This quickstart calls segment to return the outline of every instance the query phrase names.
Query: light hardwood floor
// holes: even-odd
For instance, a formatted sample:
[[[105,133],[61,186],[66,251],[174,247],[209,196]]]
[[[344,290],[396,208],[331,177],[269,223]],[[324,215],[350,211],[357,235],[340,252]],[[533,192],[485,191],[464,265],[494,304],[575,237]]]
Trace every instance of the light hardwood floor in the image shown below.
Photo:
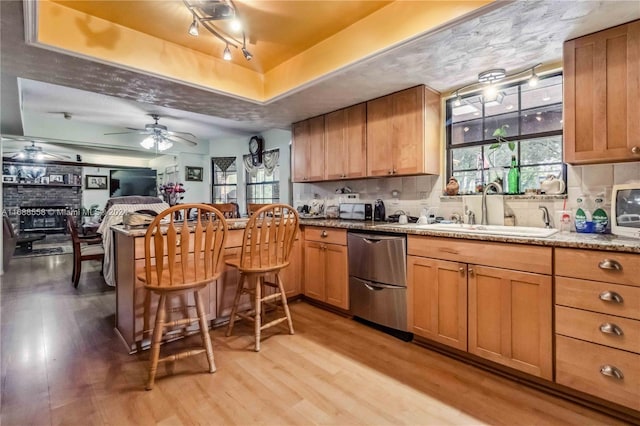
[[[211,332],[218,371],[214,374],[206,374],[207,365],[205,356],[177,361],[171,373],[161,366],[153,391],[144,391],[148,354],[129,355],[114,332],[115,292],[101,281],[97,265],[85,264],[78,289],[74,290],[70,282],[71,254],[13,260],[1,283],[1,424],[6,425],[110,424],[115,425],[144,424],[262,424],[271,425],[292,424],[387,425],[495,424],[522,425],[545,424],[620,424],[613,419],[563,400],[558,399],[381,333],[351,320],[337,316],[301,302],[291,304],[296,334],[292,336],[277,327],[265,331],[261,352],[253,353],[253,328],[241,322],[228,339],[221,328]]]

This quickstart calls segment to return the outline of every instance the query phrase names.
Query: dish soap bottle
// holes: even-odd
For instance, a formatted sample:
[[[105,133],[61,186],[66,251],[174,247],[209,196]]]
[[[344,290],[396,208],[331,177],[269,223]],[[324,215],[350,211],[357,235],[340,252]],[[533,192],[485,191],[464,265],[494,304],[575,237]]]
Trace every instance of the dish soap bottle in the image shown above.
[[[608,223],[608,216],[606,212],[603,207],[604,201],[604,194],[600,193],[595,198],[596,209],[593,214],[594,232],[599,233],[605,233]]]
[[[585,204],[586,197],[583,195],[581,195],[577,198],[578,208],[575,215],[575,223],[576,231],[580,233],[589,233],[593,232],[593,227],[592,216],[589,210]]]
[[[520,175],[519,170],[517,166],[516,159],[515,155],[512,155],[511,161],[511,165],[509,170],[507,178],[508,184],[508,194],[519,194]]]

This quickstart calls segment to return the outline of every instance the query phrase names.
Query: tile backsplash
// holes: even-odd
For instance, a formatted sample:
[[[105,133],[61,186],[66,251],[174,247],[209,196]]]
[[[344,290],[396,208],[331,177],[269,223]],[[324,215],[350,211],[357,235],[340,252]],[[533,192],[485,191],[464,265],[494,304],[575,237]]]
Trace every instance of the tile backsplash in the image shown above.
[[[294,206],[302,205],[315,198],[325,199],[327,205],[338,204],[342,194],[335,192],[347,186],[353,192],[359,194],[361,202],[373,202],[380,197],[385,203],[387,214],[391,214],[400,209],[411,215],[417,216],[423,208],[437,208],[437,215],[448,218],[454,213],[463,214],[463,204],[462,197],[442,197],[444,185],[442,176],[413,176],[411,177],[398,177],[310,183],[306,184],[293,184],[293,194]],[[640,162],[575,166],[567,165],[567,191],[566,208],[575,211],[577,207],[577,199],[580,194],[588,195],[591,199],[599,193],[605,193],[606,207],[610,209],[610,198],[612,185],[640,180]],[[546,206],[552,217],[552,225],[556,226],[556,213],[565,207],[565,199],[531,198],[513,198],[506,196],[504,202],[505,215],[514,214],[517,225],[543,227],[542,214],[538,206]],[[475,212],[477,221],[480,221],[480,212]]]

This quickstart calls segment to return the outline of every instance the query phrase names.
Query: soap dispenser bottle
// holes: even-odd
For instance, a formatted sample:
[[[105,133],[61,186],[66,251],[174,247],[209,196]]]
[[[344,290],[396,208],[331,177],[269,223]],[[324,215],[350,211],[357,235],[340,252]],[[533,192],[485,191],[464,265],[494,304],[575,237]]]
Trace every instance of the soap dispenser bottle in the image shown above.
[[[593,232],[593,224],[592,217],[591,213],[586,205],[587,199],[585,195],[580,195],[577,199],[578,208],[575,215],[575,223],[576,231],[580,233],[589,233]]]
[[[604,194],[600,192],[595,199],[596,209],[593,213],[594,233],[605,233],[606,231],[609,220],[606,212],[603,207],[604,203]]]

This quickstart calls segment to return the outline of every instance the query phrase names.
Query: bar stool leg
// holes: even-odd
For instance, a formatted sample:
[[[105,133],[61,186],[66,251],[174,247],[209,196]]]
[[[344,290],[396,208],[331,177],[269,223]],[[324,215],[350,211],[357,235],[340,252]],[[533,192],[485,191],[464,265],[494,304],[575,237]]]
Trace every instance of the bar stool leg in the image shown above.
[[[203,302],[200,293],[196,290],[194,293],[194,297],[196,304],[196,308],[199,320],[200,331],[202,339],[202,343],[205,348],[208,362],[209,364],[209,373],[215,373],[216,369],[213,350],[206,319],[206,314],[203,306]]]
[[[261,290],[262,286],[259,279],[254,275],[251,276],[252,280],[255,285],[255,316],[254,320],[255,338],[255,351],[258,352],[260,351],[261,321],[262,300]]]
[[[151,390],[154,385],[155,376],[157,371],[158,362],[166,312],[165,310],[166,294],[162,293],[161,292],[158,304],[155,323],[152,338],[150,354],[150,365],[148,381],[146,386],[146,390]]]
[[[280,295],[285,313],[287,320],[290,334],[293,335],[294,331],[291,315],[289,309],[286,295],[283,283],[280,276],[279,271],[275,273],[278,284]]]
[[[239,306],[239,301],[243,291],[244,283],[246,278],[245,274],[241,273],[237,284],[235,297],[230,316],[229,324],[227,328],[226,335],[228,337],[231,335],[235,321],[235,317],[237,312],[238,304]]]

